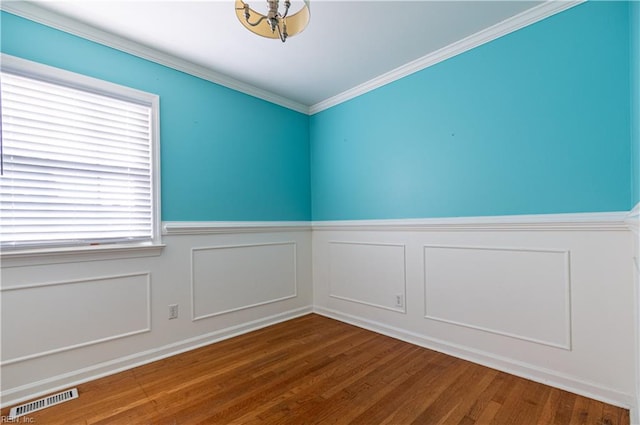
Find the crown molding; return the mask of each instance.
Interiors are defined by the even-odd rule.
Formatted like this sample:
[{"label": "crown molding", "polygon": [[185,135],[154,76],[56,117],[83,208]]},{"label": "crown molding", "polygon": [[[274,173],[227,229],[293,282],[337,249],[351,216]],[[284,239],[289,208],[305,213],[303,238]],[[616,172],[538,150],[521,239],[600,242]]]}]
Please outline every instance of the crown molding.
[{"label": "crown molding", "polygon": [[309,114],[312,115],[349,100],[443,61],[501,37],[582,3],[587,0],[550,0],[541,4],[451,44],[431,53],[334,96],[309,107]]},{"label": "crown molding", "polygon": [[43,8],[35,4],[25,1],[5,1],[0,3],[0,9],[7,12],[33,21],[133,55],[203,79],[286,108],[305,114],[309,114],[309,107],[299,103],[243,82],[164,52],[99,29]]},{"label": "crown molding", "polygon": [[251,85],[164,52],[93,27],[43,8],[26,1],[10,1],[0,2],[0,9],[19,16],[89,40],[180,71],[304,114],[312,115],[361,95],[498,38],[580,4],[587,0],[550,0],[474,34],[341,93],[311,106],[310,107]]}]

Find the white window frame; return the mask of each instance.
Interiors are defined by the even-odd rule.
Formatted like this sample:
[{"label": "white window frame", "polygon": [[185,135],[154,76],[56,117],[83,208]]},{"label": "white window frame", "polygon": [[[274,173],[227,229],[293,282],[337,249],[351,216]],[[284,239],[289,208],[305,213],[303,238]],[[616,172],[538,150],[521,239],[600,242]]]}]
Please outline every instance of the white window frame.
[{"label": "white window frame", "polygon": [[1,53],[0,60],[0,67],[2,71],[107,96],[149,105],[151,109],[152,119],[151,137],[152,199],[152,209],[153,233],[151,242],[139,243],[127,243],[103,245],[85,245],[29,249],[7,249],[0,251],[0,259],[3,267],[71,262],[159,255],[163,245],[161,240],[160,191],[160,150],[159,96],[113,83]]}]

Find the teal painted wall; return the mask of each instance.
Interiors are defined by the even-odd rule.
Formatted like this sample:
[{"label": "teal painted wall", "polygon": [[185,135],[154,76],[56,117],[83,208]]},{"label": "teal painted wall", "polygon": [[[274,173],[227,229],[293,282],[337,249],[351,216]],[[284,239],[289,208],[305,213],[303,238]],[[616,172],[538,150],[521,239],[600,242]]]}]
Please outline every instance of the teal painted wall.
[{"label": "teal painted wall", "polygon": [[637,205],[640,201],[640,2],[635,1],[630,4],[630,38],[631,44],[630,48],[631,70],[631,121],[632,159],[632,169],[633,173],[632,180],[632,205]]},{"label": "teal painted wall", "polygon": [[[308,127],[308,116],[96,43],[2,12],[1,19],[1,50],[5,53],[160,95],[161,127],[162,219],[171,221],[264,220],[310,220],[310,185]],[[287,125],[267,139],[260,130],[273,127],[274,123]]]},{"label": "teal painted wall", "polygon": [[624,2],[588,2],[312,116],[310,123],[312,185],[312,216],[314,220],[437,217],[590,212],[630,210],[632,204],[631,173],[629,53],[629,4]]},{"label": "teal painted wall", "polygon": [[[157,64],[3,12],[1,50],[6,53],[161,95],[162,220],[313,220],[435,217],[613,211],[628,210],[640,199],[640,164],[638,70],[638,3],[591,1],[310,117]],[[255,128],[266,128],[274,122],[287,122],[284,132],[267,141],[246,128],[248,119]]]}]

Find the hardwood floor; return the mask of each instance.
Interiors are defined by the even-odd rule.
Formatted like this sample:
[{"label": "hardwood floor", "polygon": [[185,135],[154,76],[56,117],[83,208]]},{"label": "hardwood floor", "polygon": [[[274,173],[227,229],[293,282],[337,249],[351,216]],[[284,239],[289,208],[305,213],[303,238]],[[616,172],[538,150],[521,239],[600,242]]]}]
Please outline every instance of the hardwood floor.
[{"label": "hardwood floor", "polygon": [[[415,424],[504,425],[566,424],[629,425],[628,410],[609,405],[403,342],[320,316],[312,314],[78,386],[79,398],[23,417],[19,423],[48,424],[152,424],[156,425],[201,424]],[[3,409],[2,416],[8,415],[8,409]]]}]

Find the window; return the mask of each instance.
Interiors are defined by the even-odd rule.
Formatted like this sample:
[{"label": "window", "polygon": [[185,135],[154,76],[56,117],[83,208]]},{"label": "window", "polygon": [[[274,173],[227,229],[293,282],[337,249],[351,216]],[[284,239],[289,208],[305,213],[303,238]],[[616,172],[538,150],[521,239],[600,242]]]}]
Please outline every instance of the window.
[{"label": "window", "polygon": [[0,246],[4,249],[17,249],[115,244],[159,244],[158,96],[150,94],[2,54],[1,89],[0,93],[2,174],[0,178]]}]

